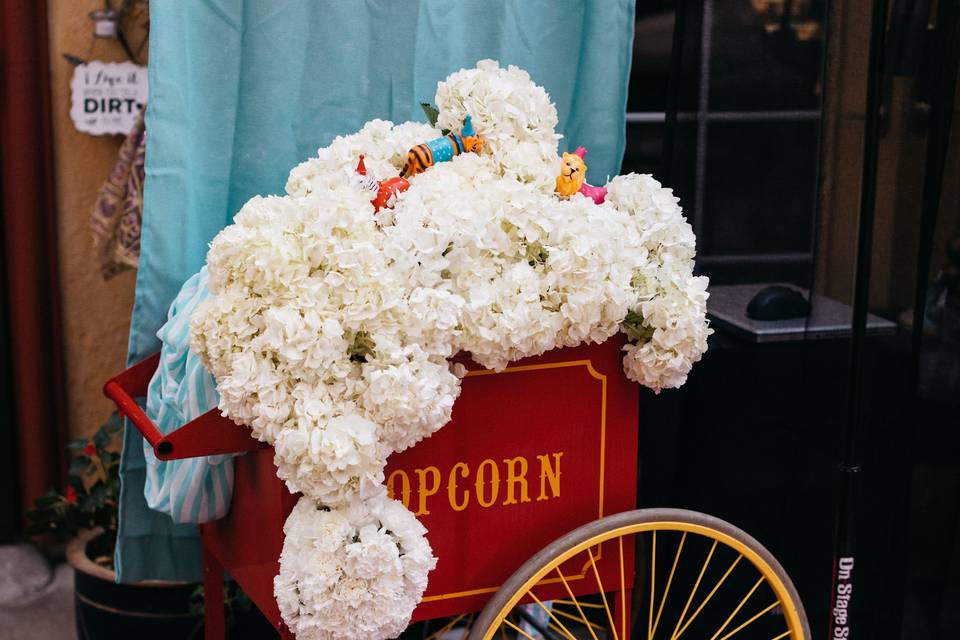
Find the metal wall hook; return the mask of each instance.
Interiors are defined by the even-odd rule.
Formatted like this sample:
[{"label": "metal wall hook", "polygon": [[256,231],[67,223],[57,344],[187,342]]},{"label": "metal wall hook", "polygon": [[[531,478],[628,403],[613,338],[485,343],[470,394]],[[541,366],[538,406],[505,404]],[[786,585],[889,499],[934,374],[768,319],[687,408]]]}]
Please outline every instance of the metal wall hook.
[{"label": "metal wall hook", "polygon": [[[89,12],[88,16],[93,22],[93,39],[113,39],[119,42],[129,60],[135,64],[140,64],[139,55],[148,39],[146,35],[134,51],[127,38],[122,25],[123,20],[131,14],[137,4],[148,5],[148,0],[123,0],[118,8],[114,8],[112,0],[104,0],[104,8]],[[80,57],[64,54],[65,58],[75,66],[84,62]]]}]

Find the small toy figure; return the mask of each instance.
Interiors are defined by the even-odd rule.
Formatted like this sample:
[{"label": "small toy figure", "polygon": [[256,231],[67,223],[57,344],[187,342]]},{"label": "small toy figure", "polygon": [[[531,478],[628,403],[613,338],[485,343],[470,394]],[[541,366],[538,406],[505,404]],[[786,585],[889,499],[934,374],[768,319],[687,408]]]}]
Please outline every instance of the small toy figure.
[{"label": "small toy figure", "polygon": [[379,188],[375,197],[372,201],[376,212],[383,208],[388,207],[392,208],[395,202],[395,197],[410,188],[410,184],[405,178],[398,176],[379,182]]},{"label": "small toy figure", "polygon": [[376,212],[385,207],[392,207],[398,194],[409,189],[410,183],[404,178],[397,176],[378,182],[372,176],[368,176],[364,161],[364,157],[361,153],[354,175],[351,178],[351,183],[354,187],[371,192],[372,196],[371,202]]},{"label": "small toy figure", "polygon": [[465,152],[473,152],[478,153],[482,150],[484,142],[483,138],[475,132],[470,115],[467,115],[460,133],[450,133],[444,136],[416,146],[409,150],[406,162],[401,172],[401,177],[406,178],[417,175],[437,163],[449,161],[455,156]]},{"label": "small toy figure", "polygon": [[584,183],[581,187],[579,191],[584,196],[592,199],[596,205],[602,204],[605,200],[608,191],[606,187],[595,186]]},{"label": "small toy figure", "polygon": [[586,166],[583,158],[585,151],[584,147],[579,147],[576,153],[563,153],[561,162],[560,175],[557,176],[555,190],[557,194],[564,198],[568,198],[579,191],[584,182],[586,170]]},{"label": "small toy figure", "polygon": [[371,176],[368,177],[364,161],[364,155],[361,154],[354,174],[351,178],[351,183],[354,187],[376,193],[379,188],[379,183]]},{"label": "small toy figure", "polygon": [[563,153],[561,163],[560,174],[556,179],[555,191],[561,198],[570,198],[574,193],[579,193],[593,200],[595,204],[602,204],[605,200],[608,189],[587,184],[585,178],[587,168],[584,159],[587,150],[581,146],[573,153]]}]

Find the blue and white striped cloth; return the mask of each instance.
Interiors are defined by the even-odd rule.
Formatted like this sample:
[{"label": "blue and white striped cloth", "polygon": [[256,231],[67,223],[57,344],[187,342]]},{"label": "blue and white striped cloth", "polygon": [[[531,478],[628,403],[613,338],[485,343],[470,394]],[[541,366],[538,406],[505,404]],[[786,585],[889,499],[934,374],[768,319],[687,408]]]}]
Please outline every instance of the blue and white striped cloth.
[{"label": "blue and white striped cloth", "polygon": [[[206,267],[186,281],[169,309],[167,321],[156,334],[162,343],[160,363],[148,387],[146,412],[165,435],[218,405],[219,399],[214,378],[204,368],[199,357],[189,350],[189,320],[194,310],[209,294],[207,287],[207,271]],[[203,523],[223,517],[229,510],[232,495],[234,475],[233,454],[159,462],[150,446],[144,441],[146,472],[144,492],[147,504],[151,509],[165,513],[178,523]]]}]

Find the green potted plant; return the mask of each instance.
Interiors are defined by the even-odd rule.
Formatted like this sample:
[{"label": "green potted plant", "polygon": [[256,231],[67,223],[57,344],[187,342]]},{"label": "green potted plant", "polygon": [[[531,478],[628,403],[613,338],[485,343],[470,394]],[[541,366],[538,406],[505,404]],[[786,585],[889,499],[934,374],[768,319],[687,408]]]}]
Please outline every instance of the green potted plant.
[{"label": "green potted plant", "polygon": [[117,502],[119,495],[119,437],[123,427],[115,414],[89,439],[77,439],[70,442],[67,447],[71,454],[66,488],[63,494],[51,489],[48,494],[36,500],[33,509],[27,513],[29,523],[28,533],[35,536],[44,536],[56,542],[64,542],[76,538],[84,531],[101,530],[102,538],[109,542],[116,532]]},{"label": "green potted plant", "polygon": [[[194,583],[151,581],[134,584],[117,584],[113,563],[117,526],[120,485],[119,471],[121,439],[123,425],[119,415],[115,414],[90,437],[69,442],[70,460],[66,489],[62,494],[53,490],[35,501],[34,507],[28,514],[28,533],[56,545],[66,544],[66,558],[75,571],[75,603],[77,636],[81,640],[132,638],[139,640],[203,637],[203,587]],[[235,583],[228,580],[225,586],[225,597],[228,637],[236,639],[276,637],[269,624]]]},{"label": "green potted plant", "polygon": [[121,421],[115,414],[90,438],[77,439],[69,443],[70,463],[66,488],[62,494],[53,490],[36,501],[33,510],[28,513],[29,533],[55,543],[66,543],[66,559],[75,570],[75,603],[77,636],[81,640],[107,638],[198,638],[202,636],[202,614],[190,601],[197,588],[196,584],[153,581],[135,584],[117,584],[113,564],[113,554],[116,537],[120,484],[119,473]]}]

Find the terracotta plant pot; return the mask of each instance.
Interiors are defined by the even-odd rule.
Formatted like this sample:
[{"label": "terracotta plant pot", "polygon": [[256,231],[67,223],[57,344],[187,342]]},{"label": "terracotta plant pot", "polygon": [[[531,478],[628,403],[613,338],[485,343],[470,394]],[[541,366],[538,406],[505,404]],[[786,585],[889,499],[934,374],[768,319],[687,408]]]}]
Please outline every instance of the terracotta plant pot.
[{"label": "terracotta plant pot", "polygon": [[138,640],[159,640],[203,638],[202,616],[190,612],[190,599],[197,585],[192,583],[150,581],[134,584],[117,584],[115,572],[94,562],[91,558],[112,553],[113,543],[102,530],[91,530],[72,540],[67,546],[67,560],[75,570],[75,612],[77,637],[81,640],[101,640],[111,638],[134,638]]}]

